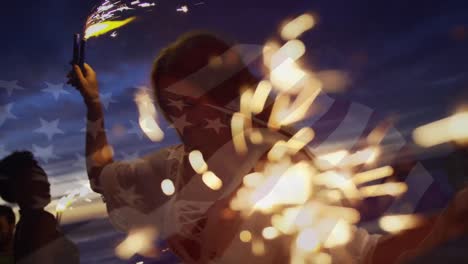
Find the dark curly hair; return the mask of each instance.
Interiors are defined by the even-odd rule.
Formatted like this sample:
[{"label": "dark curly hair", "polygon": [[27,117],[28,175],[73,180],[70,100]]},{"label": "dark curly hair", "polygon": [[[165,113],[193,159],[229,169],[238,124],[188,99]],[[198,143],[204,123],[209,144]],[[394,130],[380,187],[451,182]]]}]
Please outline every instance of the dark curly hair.
[{"label": "dark curly hair", "polygon": [[[198,78],[190,78],[189,82],[201,82],[199,86],[207,90],[205,96],[209,97],[219,106],[223,107],[228,103],[238,97],[242,86],[255,85],[259,82],[258,78],[254,76],[243,62],[239,53],[233,49],[234,45],[226,41],[211,33],[205,32],[190,32],[183,35],[176,41],[161,51],[159,55],[154,62],[151,77],[155,100],[161,107],[161,91],[172,84],[162,83],[162,78],[170,76],[172,83],[179,81],[184,80],[196,72],[199,74]],[[211,67],[202,73],[198,70],[205,69],[214,58],[225,58],[220,63],[220,67]],[[210,81],[219,76],[224,76],[227,78],[221,80],[212,87],[206,87]]]},{"label": "dark curly hair", "polygon": [[16,203],[16,195],[14,185],[14,181],[22,181],[17,177],[21,177],[23,171],[30,169],[37,165],[37,162],[34,158],[33,154],[28,151],[16,151],[4,158],[0,162],[0,197],[6,201],[12,203]]}]

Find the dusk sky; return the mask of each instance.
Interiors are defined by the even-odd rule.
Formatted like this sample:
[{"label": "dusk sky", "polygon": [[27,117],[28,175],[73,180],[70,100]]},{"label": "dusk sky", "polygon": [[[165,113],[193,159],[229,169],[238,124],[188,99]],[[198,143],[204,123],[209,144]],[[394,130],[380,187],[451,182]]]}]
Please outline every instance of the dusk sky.
[{"label": "dusk sky", "polygon": [[[268,39],[277,35],[277,29],[285,19],[310,11],[318,18],[318,25],[302,38],[308,49],[306,64],[314,70],[339,70],[347,73],[351,80],[344,93],[330,95],[362,104],[385,116],[390,114],[398,117],[397,127],[405,136],[417,126],[451,114],[466,97],[468,61],[468,19],[463,1],[246,1],[215,1],[211,0],[171,1],[160,0],[150,12],[142,12],[137,21],[119,30],[116,38],[104,36],[88,41],[87,60],[97,71],[103,96],[108,104],[106,108],[106,124],[118,158],[141,154],[151,149],[176,142],[175,138],[170,132],[162,143],[149,145],[136,125],[137,114],[133,98],[137,86],[148,85],[152,62],[160,49],[186,31],[201,29],[211,31],[242,44],[263,45]],[[71,87],[63,85],[72,55],[72,35],[79,32],[96,1],[48,1],[9,1],[2,6],[1,24],[2,40],[0,78],[3,82],[0,88],[0,131],[2,156],[16,149],[27,149],[50,154],[41,160],[52,176],[59,176],[75,170],[82,171],[80,156],[84,151],[84,123],[85,109],[79,94]],[[41,128],[41,119],[49,125],[56,121],[57,133],[49,137],[37,130]],[[189,5],[189,13],[176,12],[181,5]],[[6,89],[8,82],[15,80],[19,87]],[[56,94],[49,92],[57,88]]]},{"label": "dusk sky", "polygon": [[[409,142],[411,131],[420,125],[446,117],[468,102],[468,18],[466,1],[406,0],[387,1],[361,0],[291,0],[287,1],[245,0],[189,0],[185,1],[159,0],[150,12],[141,12],[135,22],[118,30],[118,37],[102,36],[88,41],[86,61],[97,71],[106,115],[106,125],[110,142],[114,147],[117,159],[135,158],[149,151],[178,142],[172,129],[167,129],[165,141],[152,144],[142,133],[137,124],[138,114],[134,101],[135,87],[149,86],[149,75],[153,61],[161,48],[175,40],[182,33],[193,30],[208,30],[238,43],[262,46],[269,38],[278,36],[278,28],[284,20],[310,11],[318,20],[317,26],[301,38],[307,46],[307,56],[304,61],[313,71],[334,70],[347,73],[350,80],[344,92],[328,96],[361,104],[379,113],[382,118],[391,115],[397,118],[396,127]],[[1,44],[0,53],[0,158],[14,150],[25,149],[35,152],[55,183],[73,183],[87,178],[84,171],[85,107],[77,91],[65,84],[71,58],[73,34],[81,30],[90,11],[100,1],[82,0],[42,0],[38,1],[8,1],[2,4],[0,19]],[[181,5],[189,6],[189,13],[176,12]],[[68,186],[53,190],[55,195],[62,194]],[[44,126],[48,126],[49,138],[44,131]]]}]

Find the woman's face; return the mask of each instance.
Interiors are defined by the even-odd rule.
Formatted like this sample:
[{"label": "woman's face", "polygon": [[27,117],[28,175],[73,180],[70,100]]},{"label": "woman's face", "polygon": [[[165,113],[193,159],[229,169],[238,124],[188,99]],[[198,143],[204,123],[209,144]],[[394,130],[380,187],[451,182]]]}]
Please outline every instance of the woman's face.
[{"label": "woman's face", "polygon": [[230,136],[230,131],[229,126],[231,115],[220,110],[212,100],[207,96],[200,93],[200,88],[189,83],[185,83],[183,89],[188,92],[184,92],[183,94],[172,91],[165,90],[161,92],[159,101],[161,109],[165,112],[172,125],[177,131],[184,143],[189,145],[192,149],[201,149],[205,145],[220,143],[221,140],[224,141]]}]

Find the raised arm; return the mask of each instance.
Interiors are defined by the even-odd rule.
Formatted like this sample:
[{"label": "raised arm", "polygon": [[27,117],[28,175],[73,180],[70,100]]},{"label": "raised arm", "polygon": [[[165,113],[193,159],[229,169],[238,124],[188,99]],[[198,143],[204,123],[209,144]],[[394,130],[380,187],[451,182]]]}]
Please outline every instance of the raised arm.
[{"label": "raised arm", "polygon": [[101,172],[106,165],[113,162],[113,152],[111,147],[108,143],[104,125],[104,117],[103,108],[99,96],[99,89],[95,71],[86,63],[84,66],[84,72],[76,65],[73,66],[73,71],[69,76],[69,83],[73,85],[81,94],[87,109],[86,144],[86,162],[88,177],[89,178],[91,187],[95,192],[102,193],[102,189],[100,187],[100,177]]}]

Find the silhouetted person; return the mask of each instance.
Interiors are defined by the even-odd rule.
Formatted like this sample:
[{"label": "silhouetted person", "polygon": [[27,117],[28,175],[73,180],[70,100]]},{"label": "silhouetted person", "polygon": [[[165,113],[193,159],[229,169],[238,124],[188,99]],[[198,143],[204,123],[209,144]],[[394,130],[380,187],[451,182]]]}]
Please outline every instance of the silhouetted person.
[{"label": "silhouetted person", "polygon": [[[88,174],[93,190],[104,195],[111,222],[115,227],[127,232],[140,226],[151,225],[156,226],[162,239],[166,239],[172,251],[186,263],[285,263],[289,261],[288,254],[291,243],[280,238],[267,242],[267,253],[262,257],[253,256],[249,243],[241,243],[237,237],[239,231],[251,227],[265,226],[269,224],[265,219],[252,217],[244,221],[237,212],[230,211],[229,202],[242,181],[242,177],[251,172],[269,149],[262,145],[250,145],[245,157],[237,154],[233,145],[230,124],[232,113],[240,111],[239,97],[242,87],[255,87],[258,81],[244,64],[237,49],[214,35],[201,33],[185,35],[162,51],[155,62],[151,76],[155,100],[166,118],[176,130],[182,144],[159,150],[134,162],[114,162],[105,132],[103,108],[100,99],[96,74],[89,65],[85,64],[85,73],[76,65],[69,81],[80,91],[87,108],[88,128],[86,150]],[[428,233],[427,229],[416,236],[412,233],[383,239],[379,236],[371,235],[362,229],[355,229],[352,240],[347,246],[336,251],[337,263],[362,263],[370,260],[375,249],[375,257],[393,260],[406,250],[417,246]],[[190,165],[186,154],[195,149],[202,151],[209,168],[223,181],[223,187],[218,192],[209,189]],[[169,198],[162,193],[160,186],[163,179],[171,179],[175,184],[175,195]],[[437,232],[425,243],[424,251],[443,241],[444,235]],[[261,128],[268,115],[268,107],[254,123],[254,127]],[[452,223],[453,216],[443,216],[437,231]],[[287,138],[291,135],[280,130],[277,136]]]},{"label": "silhouetted person", "polygon": [[8,206],[0,205],[0,264],[14,264],[13,249],[13,245],[14,233],[16,218],[12,208]]},{"label": "silhouetted person", "polygon": [[45,171],[39,166],[32,153],[24,151],[25,152],[15,152],[0,161],[0,173],[3,177],[1,182],[0,195],[6,202],[19,204],[20,212],[20,218],[16,228],[14,243],[14,251],[15,263],[71,263],[69,264],[79,263],[79,258],[78,251],[74,244],[65,238],[59,227],[55,217],[43,209],[50,203],[50,185]]}]

